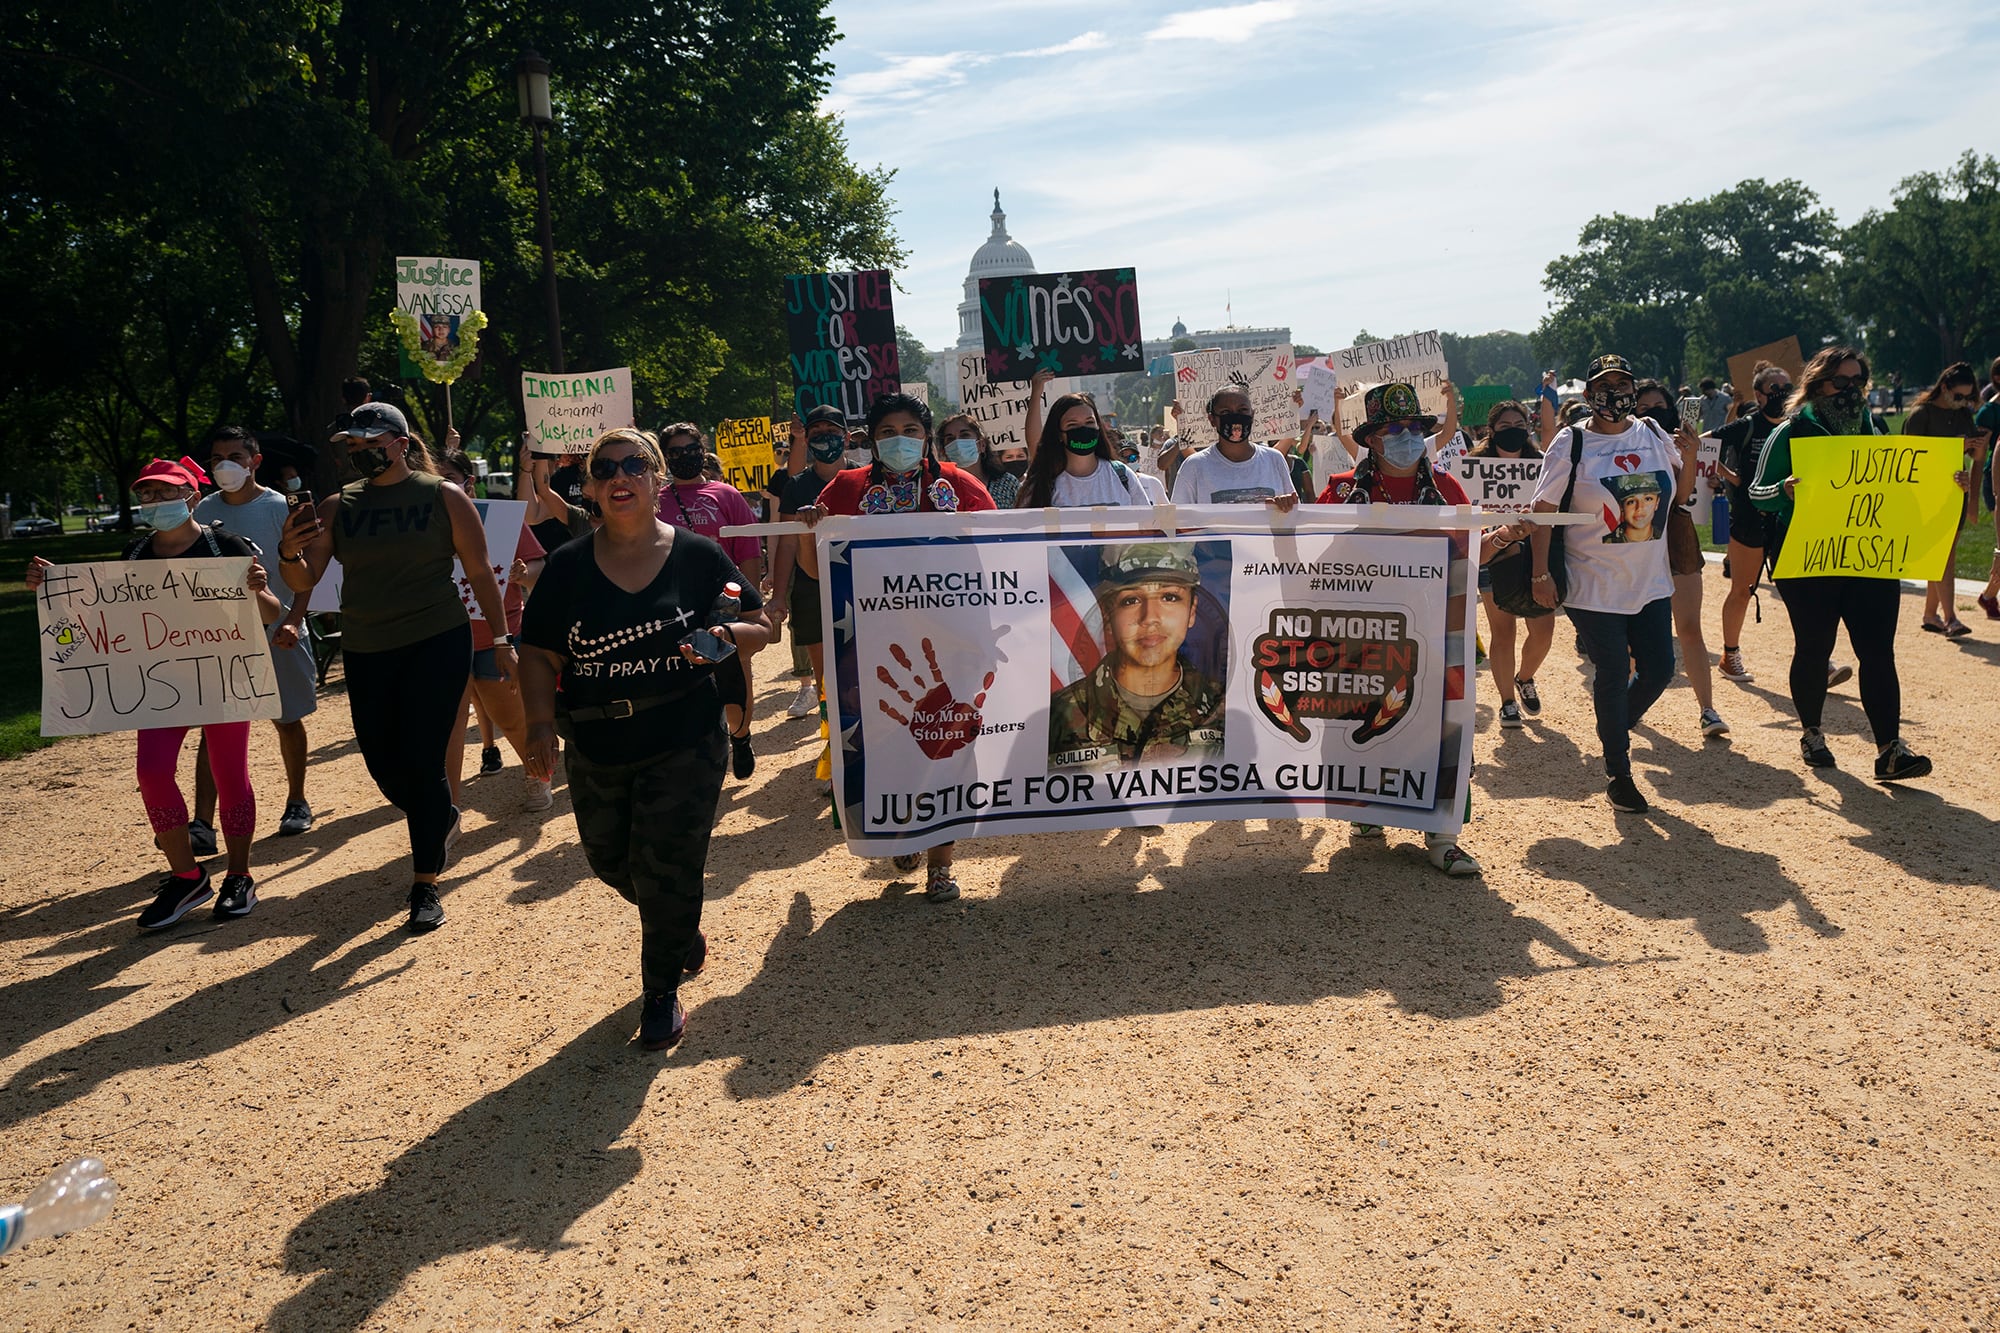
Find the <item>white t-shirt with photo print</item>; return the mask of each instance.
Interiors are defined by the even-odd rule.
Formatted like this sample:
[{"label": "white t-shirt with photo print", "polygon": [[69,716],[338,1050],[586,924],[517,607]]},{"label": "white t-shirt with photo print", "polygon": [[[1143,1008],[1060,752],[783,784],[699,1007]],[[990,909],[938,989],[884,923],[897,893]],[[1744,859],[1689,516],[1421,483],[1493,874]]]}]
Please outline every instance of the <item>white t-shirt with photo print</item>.
[{"label": "white t-shirt with photo print", "polygon": [[[1581,466],[1569,512],[1597,515],[1601,522],[1563,527],[1568,586],[1565,605],[1575,609],[1629,615],[1674,592],[1665,536],[1680,467],[1679,453],[1669,438],[1650,420],[1634,417],[1623,432],[1606,436],[1584,428]],[[1534,501],[1558,505],[1569,482],[1575,428],[1565,428],[1550,445],[1543,461]]]}]

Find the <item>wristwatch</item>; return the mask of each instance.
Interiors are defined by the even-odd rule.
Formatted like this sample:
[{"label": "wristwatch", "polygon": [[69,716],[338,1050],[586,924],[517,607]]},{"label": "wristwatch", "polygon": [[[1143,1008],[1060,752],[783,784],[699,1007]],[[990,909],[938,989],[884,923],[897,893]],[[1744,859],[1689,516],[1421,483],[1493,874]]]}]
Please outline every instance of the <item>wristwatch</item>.
[{"label": "wristwatch", "polygon": [[502,646],[513,648],[517,646],[515,639],[511,633],[495,635],[493,641],[495,647]]}]

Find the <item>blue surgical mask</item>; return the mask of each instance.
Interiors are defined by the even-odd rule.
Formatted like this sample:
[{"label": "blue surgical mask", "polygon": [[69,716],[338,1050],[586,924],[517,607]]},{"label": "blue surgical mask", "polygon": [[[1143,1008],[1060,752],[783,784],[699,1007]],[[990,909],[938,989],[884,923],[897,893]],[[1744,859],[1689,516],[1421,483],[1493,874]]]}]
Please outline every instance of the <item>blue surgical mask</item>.
[{"label": "blue surgical mask", "polygon": [[136,520],[160,532],[169,531],[187,523],[190,517],[190,507],[184,499],[138,506],[135,511]]},{"label": "blue surgical mask", "polygon": [[960,437],[944,441],[944,454],[948,461],[962,468],[970,468],[977,462],[979,454],[979,443],[977,439]]},{"label": "blue surgical mask", "polygon": [[1400,469],[1413,467],[1424,458],[1425,450],[1424,436],[1420,432],[1408,431],[1385,432],[1381,437],[1384,459],[1390,466]]},{"label": "blue surgical mask", "polygon": [[876,453],[883,467],[892,473],[901,474],[911,472],[921,464],[924,451],[924,440],[917,438],[898,435],[876,441]]}]

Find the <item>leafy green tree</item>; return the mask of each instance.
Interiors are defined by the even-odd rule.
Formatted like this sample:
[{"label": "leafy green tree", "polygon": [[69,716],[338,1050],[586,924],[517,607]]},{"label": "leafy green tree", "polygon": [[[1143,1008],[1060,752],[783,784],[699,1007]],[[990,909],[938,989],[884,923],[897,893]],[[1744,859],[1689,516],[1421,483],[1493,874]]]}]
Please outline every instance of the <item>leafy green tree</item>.
[{"label": "leafy green tree", "polygon": [[1461,386],[1502,384],[1509,386],[1518,394],[1530,393],[1540,382],[1540,373],[1534,349],[1527,335],[1506,331],[1498,331],[1477,335],[1440,334],[1440,342],[1454,381]]},{"label": "leafy green tree", "polygon": [[1946,173],[1922,172],[1902,180],[1890,210],[1871,210],[1844,234],[1841,284],[1849,310],[1865,322],[1866,340],[1879,379],[1898,369],[1913,383],[1929,382],[1947,364],[1975,356],[1985,359],[2000,349],[2000,160],[1968,151]]},{"label": "leafy green tree", "polygon": [[1789,179],[1772,185],[1758,178],[1708,198],[1660,206],[1649,218],[1616,214],[1594,218],[1581,231],[1578,252],[1551,261],[1543,284],[1556,301],[1532,339],[1547,361],[1567,375],[1579,374],[1591,356],[1617,350],[1643,373],[1672,381],[1723,371],[1728,354],[1794,334],[1809,346],[1843,327],[1829,275],[1831,252],[1837,237],[1833,216],[1804,185]]},{"label": "leafy green tree", "polygon": [[926,380],[933,359],[915,335],[899,323],[896,327],[901,380],[905,383],[918,383]]}]

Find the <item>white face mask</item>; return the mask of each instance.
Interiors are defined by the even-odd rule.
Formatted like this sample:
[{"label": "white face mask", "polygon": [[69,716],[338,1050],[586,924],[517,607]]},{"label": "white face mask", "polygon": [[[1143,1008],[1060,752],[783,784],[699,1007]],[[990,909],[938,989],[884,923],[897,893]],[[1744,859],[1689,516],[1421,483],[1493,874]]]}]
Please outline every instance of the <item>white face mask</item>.
[{"label": "white face mask", "polygon": [[849,448],[844,455],[845,465],[849,468],[870,467],[874,461],[874,456],[871,450]]},{"label": "white face mask", "polygon": [[252,473],[246,468],[231,460],[221,460],[213,463],[210,469],[211,478],[221,490],[232,493],[238,491],[250,481]]}]

